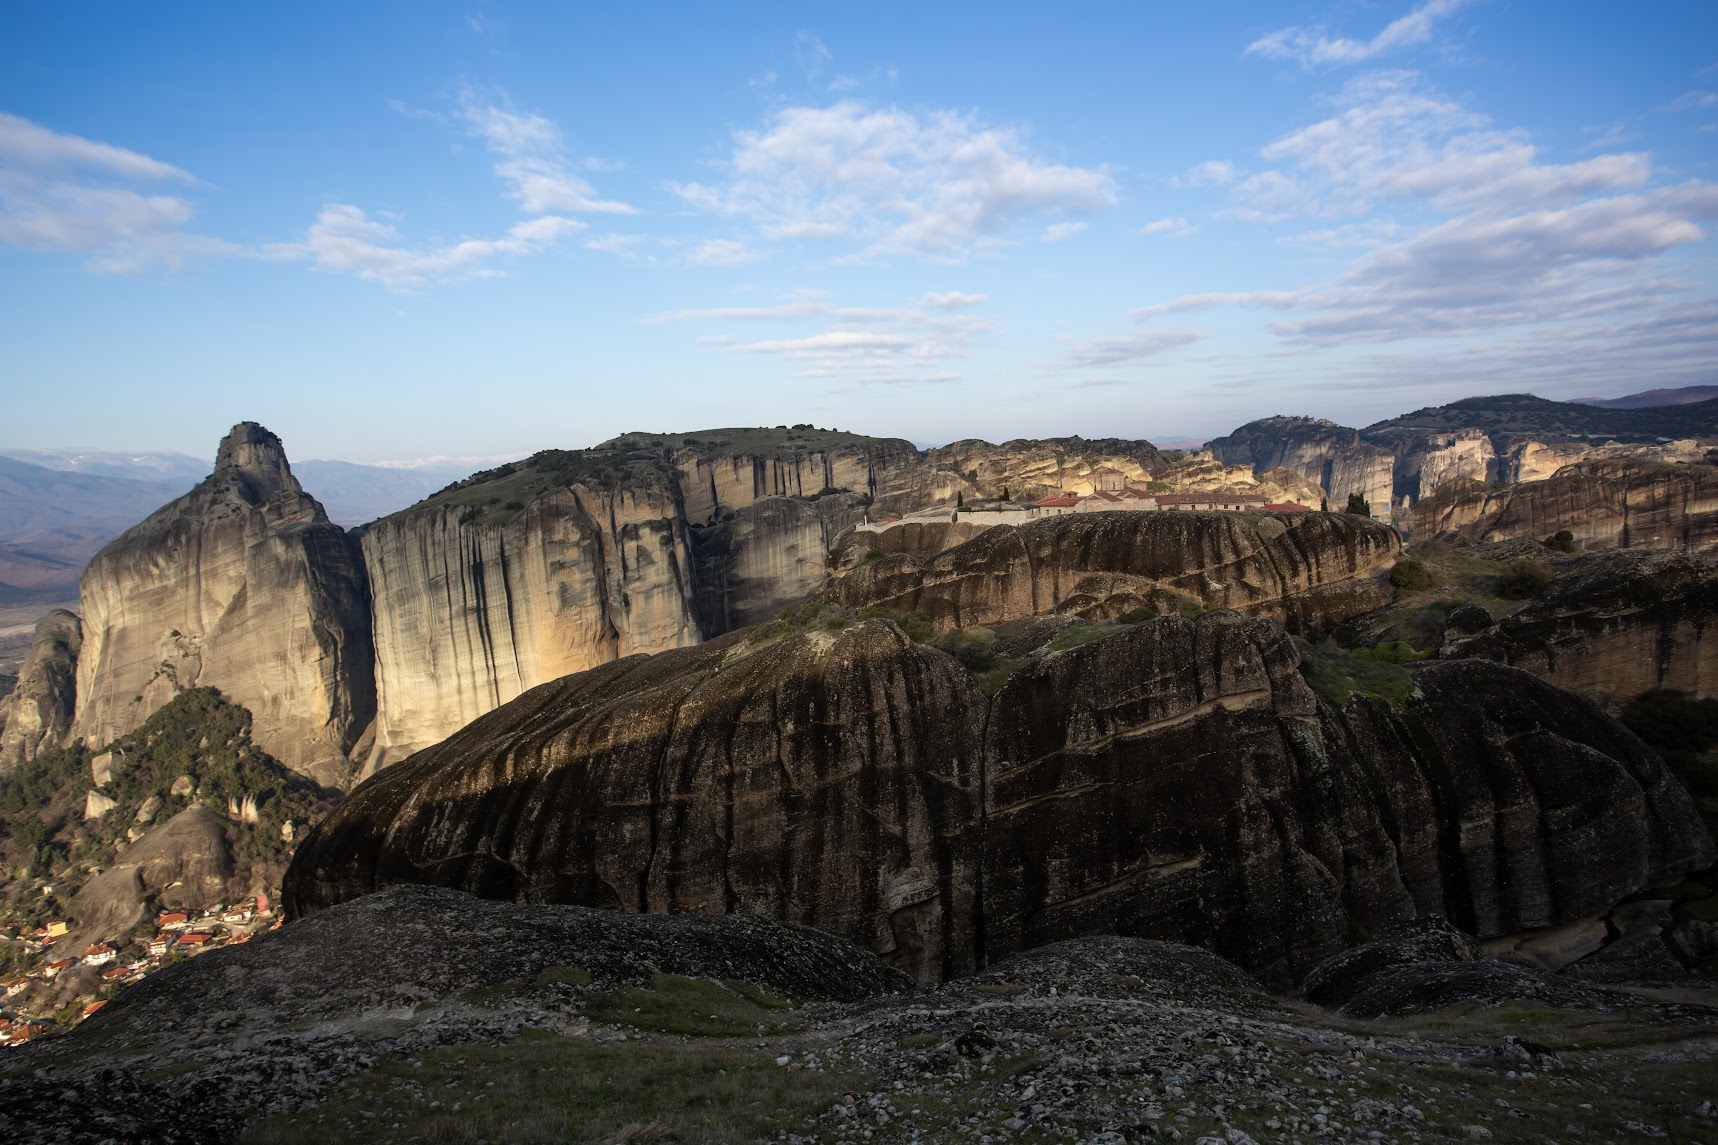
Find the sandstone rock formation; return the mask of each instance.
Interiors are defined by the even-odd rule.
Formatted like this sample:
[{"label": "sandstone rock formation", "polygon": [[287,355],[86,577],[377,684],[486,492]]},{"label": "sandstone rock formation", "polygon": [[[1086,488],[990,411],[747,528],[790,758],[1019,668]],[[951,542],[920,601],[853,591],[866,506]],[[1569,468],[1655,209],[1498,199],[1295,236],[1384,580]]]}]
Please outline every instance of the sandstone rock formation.
[{"label": "sandstone rock formation", "polygon": [[1105,620],[1140,607],[1171,613],[1190,603],[1205,609],[1229,608],[1287,622],[1298,631],[1314,631],[1379,607],[1388,599],[1388,588],[1371,574],[1392,565],[1401,548],[1395,530],[1353,515],[1317,513],[1256,517],[1230,513],[1110,512],[1058,516],[986,531],[935,556],[893,555],[838,572],[825,591],[828,599],[853,607],[882,607],[926,613],[939,628],[983,626],[1037,614],[1064,613]]},{"label": "sandstone rock formation", "polygon": [[1441,657],[1475,656],[1511,663],[1568,690],[1582,693],[1616,714],[1630,701],[1655,690],[1678,691],[1699,698],[1718,698],[1718,558],[1679,552],[1621,550],[1598,553],[1563,565],[1548,590],[1521,610],[1494,624],[1465,631],[1447,631]]},{"label": "sandstone rock formation", "polygon": [[1278,626],[1224,613],[1122,626],[1110,637],[1026,661],[988,701],[966,669],[882,620],[785,636],[775,625],[648,658],[630,658],[539,687],[361,787],[301,845],[285,883],[288,908],[301,915],[397,882],[433,882],[499,898],[633,910],[763,914],[807,923],[858,942],[923,982],[966,971],[1010,953],[1079,934],[1120,934],[1196,942],[1285,987],[1343,945],[1349,931],[1435,914],[1483,938],[1595,916],[1650,881],[1710,863],[1713,849],[1690,799],[1652,752],[1590,703],[1506,666],[1476,660],[1423,664],[1406,711],[1358,698],[1341,713],[1318,702],[1299,674],[1296,646]]},{"label": "sandstone rock formation", "polygon": [[969,674],[950,658],[906,639],[893,625],[877,623],[752,648],[743,632],[688,649],[620,660],[542,686],[362,785],[299,849],[289,897],[299,910],[333,903],[399,881],[435,882],[491,897],[653,912],[754,913],[800,921],[854,940],[920,977],[971,966],[978,747],[983,700]]},{"label": "sandstone rock formation", "polygon": [[1546,481],[1497,487],[1466,481],[1453,483],[1413,507],[1413,538],[1418,542],[1444,537],[1486,542],[1524,538],[1541,540],[1565,529],[1588,549],[1627,548],[1681,549],[1699,552],[1718,548],[1718,467],[1633,461],[1597,460],[1566,466]]},{"label": "sandstone rock formation", "polygon": [[355,546],[293,478],[279,438],[254,423],[241,423],[222,441],[212,476],[102,549],[81,578],[85,642],[78,664],[76,734],[98,749],[135,727],[178,692],[196,686],[212,686],[253,712],[256,741],[286,765],[331,784],[343,782],[351,769],[347,755],[375,714],[367,587]]},{"label": "sandstone rock formation", "polygon": [[145,899],[152,898],[167,906],[202,909],[222,902],[233,863],[221,820],[206,808],[194,806],[178,813],[118,853],[114,863],[86,882],[68,905],[68,912],[77,929],[74,937],[95,941],[126,934],[145,919]]},{"label": "sandstone rock formation", "polygon": [[1324,489],[1333,507],[1342,508],[1350,494],[1358,493],[1370,503],[1374,516],[1386,518],[1393,501],[1395,457],[1390,451],[1363,441],[1359,431],[1324,420],[1302,417],[1272,417],[1248,423],[1226,436],[1206,443],[1206,447],[1219,461],[1229,465],[1251,465],[1258,475],[1279,467],[1290,470]]},{"label": "sandstone rock formation", "polygon": [[669,650],[770,617],[814,592],[823,580],[825,555],[835,536],[862,517],[865,503],[918,508],[943,479],[923,466],[909,442],[795,426],[775,430],[732,428],[688,434],[625,434],[586,451],[548,451],[468,479],[369,528],[362,541],[374,599],[378,720],[366,774],[428,746],[533,686],[634,653]]},{"label": "sandstone rock formation", "polygon": [[694,605],[690,544],[671,495],[661,487],[599,492],[577,485],[540,496],[509,522],[491,523],[471,518],[460,505],[428,503],[376,523],[361,538],[373,599],[378,722],[368,772],[429,745],[540,683],[632,654],[694,644],[701,638]]},{"label": "sandstone rock formation", "polygon": [[72,724],[75,706],[77,662],[82,642],[82,625],[77,615],[62,609],[52,609],[38,621],[31,646],[22,666],[20,677],[10,695],[0,699],[0,775],[34,758],[39,752],[64,745]]},{"label": "sandstone rock formation", "polygon": [[1153,470],[1177,460],[1177,453],[1160,451],[1146,441],[1119,439],[1087,439],[1076,437],[1047,439],[1016,439],[998,445],[978,439],[964,439],[927,452],[924,464],[934,472],[948,472],[956,482],[949,493],[930,501],[952,499],[956,487],[969,497],[992,498],[1007,490],[1014,501],[1027,501],[1064,493],[1086,495],[1097,487],[1096,470],[1106,467],[1118,471],[1131,483],[1143,487],[1153,476]]},{"label": "sandstone rock formation", "polygon": [[811,597],[822,587],[827,575],[826,558],[838,536],[865,518],[862,500],[853,493],[842,493],[811,499],[767,496],[723,516],[715,524],[691,528],[695,575],[695,608],[702,632],[715,635],[773,619],[785,605]]}]

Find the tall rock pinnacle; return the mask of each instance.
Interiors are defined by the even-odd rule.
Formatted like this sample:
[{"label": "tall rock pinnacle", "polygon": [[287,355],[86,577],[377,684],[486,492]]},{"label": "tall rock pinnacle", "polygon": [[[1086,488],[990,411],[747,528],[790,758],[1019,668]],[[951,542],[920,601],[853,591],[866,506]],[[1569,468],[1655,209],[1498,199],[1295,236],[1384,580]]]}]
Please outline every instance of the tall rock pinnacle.
[{"label": "tall rock pinnacle", "polygon": [[96,749],[131,730],[181,690],[210,685],[252,712],[254,741],[284,763],[327,784],[343,784],[350,776],[349,754],[374,717],[375,695],[368,587],[357,546],[298,485],[278,437],[255,422],[236,425],[220,445],[213,474],[108,545],[92,559],[81,580],[85,643],[78,667],[77,716],[73,731]]}]

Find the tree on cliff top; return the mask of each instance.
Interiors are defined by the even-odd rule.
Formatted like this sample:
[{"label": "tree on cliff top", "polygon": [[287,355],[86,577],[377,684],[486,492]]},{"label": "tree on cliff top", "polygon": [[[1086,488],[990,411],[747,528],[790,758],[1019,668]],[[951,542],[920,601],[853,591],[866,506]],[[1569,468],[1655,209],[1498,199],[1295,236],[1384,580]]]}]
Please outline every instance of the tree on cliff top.
[{"label": "tree on cliff top", "polygon": [[1369,502],[1359,493],[1349,493],[1345,512],[1352,514],[1370,517],[1372,512]]}]

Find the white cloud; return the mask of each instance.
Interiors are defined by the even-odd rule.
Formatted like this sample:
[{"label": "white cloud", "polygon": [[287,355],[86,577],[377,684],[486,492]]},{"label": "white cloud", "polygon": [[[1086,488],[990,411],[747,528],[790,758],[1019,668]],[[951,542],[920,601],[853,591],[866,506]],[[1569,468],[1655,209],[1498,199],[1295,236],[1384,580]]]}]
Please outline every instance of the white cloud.
[{"label": "white cloud", "polygon": [[[466,278],[496,277],[501,273],[488,264],[499,257],[524,255],[544,250],[570,234],[587,229],[587,223],[567,216],[578,214],[632,214],[635,209],[624,203],[598,198],[594,188],[571,170],[559,126],[542,115],[514,111],[503,95],[499,102],[484,102],[470,89],[462,91],[456,117],[497,159],[494,170],[527,217],[514,224],[499,238],[469,238],[453,243],[425,245],[406,242],[393,222],[373,218],[357,205],[340,203],[325,205],[301,242],[276,249],[309,260],[322,269],[351,273],[403,292]],[[596,236],[585,244],[588,249],[619,254],[634,240],[631,236]],[[586,166],[603,166],[599,159]]]},{"label": "white cloud", "polygon": [[1170,185],[1177,188],[1196,188],[1226,185],[1233,182],[1243,173],[1231,162],[1224,160],[1209,160],[1200,163],[1189,169],[1184,175],[1171,177],[1169,181]]},{"label": "white cloud", "polygon": [[1261,218],[1303,213],[1364,213],[1378,200],[1427,201],[1441,209],[1509,209],[1571,202],[1589,194],[1639,187],[1647,181],[1651,168],[1646,154],[1618,152],[1567,165],[1539,163],[1536,148],[1524,132],[1498,130],[1485,117],[1430,89],[1413,73],[1381,72],[1361,77],[1345,85],[1339,114],[1279,138],[1263,149],[1262,158],[1293,170],[1268,169],[1238,185],[1241,208]]},{"label": "white cloud", "polygon": [[23,118],[0,111],[0,167],[43,174],[81,172],[133,180],[195,181],[185,171],[137,152],[70,134],[59,133]]},{"label": "white cloud", "polygon": [[842,101],[828,108],[792,107],[775,112],[763,129],[738,132],[722,184],[674,184],[673,189],[691,206],[719,215],[749,219],[769,238],[843,240],[860,244],[862,256],[906,254],[947,262],[965,258],[977,247],[998,242],[1015,226],[1035,216],[1085,215],[1116,204],[1114,181],[1104,171],[1043,162],[1028,154],[1020,137],[1011,130],[985,127],[972,116],[939,110],[922,116],[897,108],[873,109],[857,101]]},{"label": "white cloud", "polygon": [[635,234],[605,234],[588,239],[581,244],[585,249],[620,256],[630,255],[634,247],[643,241],[644,236]]},{"label": "white cloud", "polygon": [[1181,237],[1192,233],[1195,228],[1182,216],[1162,218],[1146,224],[1139,229],[1138,233],[1149,236],[1160,235],[1171,237]]},{"label": "white cloud", "polygon": [[572,171],[564,153],[561,131],[554,122],[538,114],[522,114],[499,104],[481,102],[469,91],[462,94],[460,116],[499,159],[494,171],[511,187],[509,194],[530,214],[556,212],[569,214],[592,213],[631,214],[636,210],[626,203],[598,198],[595,189]]},{"label": "white cloud", "polygon": [[981,304],[988,300],[986,295],[956,291],[947,292],[930,292],[921,297],[920,305],[928,308],[946,310],[967,309]]},{"label": "white cloud", "polygon": [[1330,37],[1317,30],[1291,26],[1260,38],[1247,48],[1245,52],[1272,58],[1296,60],[1306,67],[1328,64],[1350,64],[1364,62],[1393,51],[1426,43],[1431,39],[1436,23],[1466,5],[1470,0],[1428,0],[1391,23],[1367,42],[1344,37]]},{"label": "white cloud", "polygon": [[[856,384],[927,384],[955,379],[947,363],[970,356],[971,339],[994,331],[994,326],[964,312],[983,303],[985,296],[955,292],[925,295],[914,305],[890,307],[837,306],[824,292],[804,291],[775,306],[686,309],[654,316],[656,321],[769,323],[785,327],[777,337],[740,338],[727,334],[704,335],[699,342],[721,352],[778,356],[796,365],[798,376]],[[805,323],[820,327],[809,332],[792,329]]]},{"label": "white cloud", "polygon": [[1718,92],[1703,90],[1693,90],[1685,93],[1670,104],[1668,110],[1674,111],[1701,110],[1718,107]]},{"label": "white cloud", "polygon": [[196,181],[184,170],[135,151],[51,129],[18,116],[0,113],[0,244],[84,255],[91,270],[127,274],[153,267],[177,268],[195,259],[241,253],[233,244],[187,232],[195,210],[187,198],[154,190],[161,184],[191,184]]},{"label": "white cloud", "polygon": [[1074,347],[1065,358],[1064,366],[1074,368],[1103,368],[1142,363],[1210,336],[1205,333],[1188,329],[1160,329],[1113,337],[1103,337],[1087,340]]},{"label": "white cloud", "polygon": [[584,228],[583,222],[554,216],[544,216],[520,222],[498,240],[470,239],[429,249],[413,249],[402,245],[396,227],[371,218],[360,208],[346,204],[324,206],[301,248],[317,266],[381,282],[395,290],[408,290],[463,275],[486,277],[498,273],[481,265],[499,254],[521,255],[544,248],[570,232]]},{"label": "white cloud", "polygon": [[815,77],[834,57],[821,38],[808,31],[802,30],[796,35],[795,54],[799,67],[808,78]]},{"label": "white cloud", "polygon": [[1058,243],[1073,237],[1088,228],[1084,221],[1065,221],[1059,223],[1051,224],[1044,232],[1043,241],[1050,243]]},{"label": "white cloud", "polygon": [[743,265],[756,261],[763,256],[749,248],[744,243],[727,239],[711,239],[700,243],[689,256],[689,260],[698,266],[727,267]]}]

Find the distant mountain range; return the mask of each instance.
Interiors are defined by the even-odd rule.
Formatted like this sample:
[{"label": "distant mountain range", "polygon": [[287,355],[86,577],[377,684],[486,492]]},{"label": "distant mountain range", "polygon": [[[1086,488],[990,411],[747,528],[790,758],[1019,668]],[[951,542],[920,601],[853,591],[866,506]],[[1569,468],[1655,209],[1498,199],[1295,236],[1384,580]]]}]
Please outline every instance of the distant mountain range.
[{"label": "distant mountain range", "polygon": [[[210,462],[180,453],[12,449],[0,450],[0,606],[75,600],[79,573],[91,556],[117,535],[193,487],[211,472]],[[504,457],[443,457],[376,465],[333,460],[307,460],[293,465],[303,487],[323,504],[333,521],[349,528],[403,509],[472,472],[514,458]]]},{"label": "distant mountain range", "polygon": [[1690,404],[1718,398],[1718,385],[1701,385],[1669,389],[1654,389],[1609,399],[1589,398],[1577,399],[1578,404],[1619,409],[1631,409]]}]

